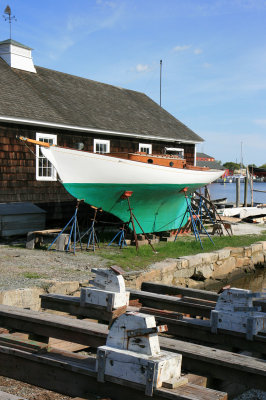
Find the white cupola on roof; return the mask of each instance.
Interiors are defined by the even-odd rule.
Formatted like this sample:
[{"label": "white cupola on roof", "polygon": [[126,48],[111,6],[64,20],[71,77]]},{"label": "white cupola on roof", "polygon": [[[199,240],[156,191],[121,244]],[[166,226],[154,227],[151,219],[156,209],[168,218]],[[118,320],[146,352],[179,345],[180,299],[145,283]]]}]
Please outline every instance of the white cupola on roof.
[{"label": "white cupola on roof", "polygon": [[0,56],[10,67],[30,72],[37,73],[33,63],[32,54],[32,49],[20,43],[13,40],[14,39],[9,39],[4,41],[0,42]]}]

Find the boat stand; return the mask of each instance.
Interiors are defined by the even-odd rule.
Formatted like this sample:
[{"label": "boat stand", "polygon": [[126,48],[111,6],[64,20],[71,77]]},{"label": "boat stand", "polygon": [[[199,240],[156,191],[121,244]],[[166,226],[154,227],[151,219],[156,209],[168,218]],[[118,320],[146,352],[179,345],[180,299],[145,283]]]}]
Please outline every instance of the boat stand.
[{"label": "boat stand", "polygon": [[187,194],[187,188],[184,188],[183,190],[187,205],[187,207],[175,237],[175,242],[181,230],[183,222],[188,213],[189,215],[193,231],[196,241],[200,240],[199,241],[202,249],[203,249],[203,246],[200,237],[199,231],[197,227],[197,222],[198,222],[200,226],[205,232],[214,246],[214,243],[210,236],[206,230],[198,216],[193,209],[189,201]]},{"label": "boat stand", "polygon": [[80,248],[82,251],[82,246],[80,233],[77,216],[79,205],[81,200],[77,200],[77,204],[76,205],[74,214],[69,221],[62,230],[56,237],[50,245],[47,250],[51,249],[53,245],[59,238],[70,225],[71,224],[70,232],[68,242],[65,251],[70,251],[71,245],[71,239],[73,235],[73,241],[72,239],[73,245],[73,252],[75,255],[76,249],[77,236],[80,244]]},{"label": "boat stand", "polygon": [[103,210],[100,208],[96,208],[98,207],[91,206],[92,209],[94,209],[94,216],[92,219],[92,223],[90,227],[81,237],[81,239],[87,235],[89,235],[88,238],[88,240],[86,250],[88,250],[92,249],[93,253],[95,250],[97,245],[98,249],[99,247],[99,241],[95,230],[95,226],[97,213],[98,211],[100,212]]},{"label": "boat stand", "polygon": [[[207,207],[203,197],[200,195],[199,205],[198,206],[197,211],[197,215],[201,216],[200,217],[201,225],[202,223],[203,212],[205,209],[206,216],[209,218],[213,225],[215,224],[215,223],[212,218],[208,208]],[[202,224],[199,229],[199,232],[202,233]]]},{"label": "boat stand", "polygon": [[[127,244],[125,238],[125,233],[126,229],[125,228],[125,224],[123,224],[123,225],[117,233],[109,243],[108,246],[109,246],[113,243],[117,245],[121,248],[122,248],[128,245]],[[114,243],[117,238],[118,242],[119,243]]]},{"label": "boat stand", "polygon": [[129,208],[130,216],[129,222],[126,224],[128,225],[131,223],[133,231],[136,249],[137,251],[139,248],[139,247],[135,226],[134,220],[135,220],[142,232],[152,249],[154,253],[157,253],[151,242],[151,241],[147,236],[133,212],[133,208],[131,207],[130,200],[129,200],[133,193],[133,191],[126,191],[122,194],[121,199],[127,199]]},{"label": "boat stand", "polygon": [[[204,196],[200,193],[196,191],[195,193],[199,198],[200,199],[199,203],[204,205],[205,213],[205,218],[209,218],[215,228],[215,225],[219,225],[221,234],[225,234],[223,232],[222,225],[225,231],[231,238],[232,234],[232,230],[230,234],[230,227],[228,230],[228,223],[225,223],[222,219],[218,212],[216,207],[214,204],[208,197],[210,197],[209,192],[207,188],[205,188],[205,192],[206,192],[205,196]],[[201,206],[201,220],[202,222],[203,211]],[[199,208],[197,209],[200,209],[200,205]],[[202,204],[201,202],[202,199]]]}]

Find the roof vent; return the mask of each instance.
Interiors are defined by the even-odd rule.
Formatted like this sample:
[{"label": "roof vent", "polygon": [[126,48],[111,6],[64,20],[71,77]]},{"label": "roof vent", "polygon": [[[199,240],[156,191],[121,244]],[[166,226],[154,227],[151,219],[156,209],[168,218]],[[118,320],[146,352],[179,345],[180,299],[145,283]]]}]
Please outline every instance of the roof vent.
[{"label": "roof vent", "polygon": [[36,70],[34,66],[31,53],[32,49],[22,44],[11,39],[10,39],[0,42],[0,56],[10,67],[30,72],[36,73]]}]

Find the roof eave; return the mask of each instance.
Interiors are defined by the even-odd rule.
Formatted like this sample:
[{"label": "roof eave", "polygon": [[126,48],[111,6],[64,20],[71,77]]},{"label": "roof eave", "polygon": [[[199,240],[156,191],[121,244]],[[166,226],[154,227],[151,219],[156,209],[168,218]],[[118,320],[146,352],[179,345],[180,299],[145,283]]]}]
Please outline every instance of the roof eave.
[{"label": "roof eave", "polygon": [[91,128],[65,124],[61,124],[50,122],[41,121],[22,118],[18,118],[6,116],[0,116],[0,120],[1,122],[27,125],[52,128],[68,130],[79,132],[88,132],[97,134],[101,134],[117,136],[133,137],[143,139],[148,139],[161,141],[181,143],[186,143],[195,144],[203,142],[205,140],[199,141],[189,140],[183,139],[163,137],[158,137],[156,136],[124,132],[120,132],[116,131]]}]

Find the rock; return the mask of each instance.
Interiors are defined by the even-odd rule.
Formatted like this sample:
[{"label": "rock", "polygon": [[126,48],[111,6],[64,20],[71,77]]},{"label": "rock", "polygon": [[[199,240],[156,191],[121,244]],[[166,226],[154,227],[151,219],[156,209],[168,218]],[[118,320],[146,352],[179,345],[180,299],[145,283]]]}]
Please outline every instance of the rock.
[{"label": "rock", "polygon": [[194,267],[201,264],[202,262],[202,258],[201,254],[197,254],[195,255],[183,257],[180,259],[184,259],[188,261],[188,266],[190,267]]},{"label": "rock", "polygon": [[220,265],[215,268],[215,265],[214,267],[214,271],[212,277],[215,279],[219,278],[220,279],[221,279],[226,276],[233,271],[236,265],[236,259],[233,257],[231,257],[227,259]]},{"label": "rock", "polygon": [[259,252],[261,253],[263,249],[263,247],[261,243],[253,243],[255,244],[251,244],[251,247],[250,245],[252,256],[255,253]]},{"label": "rock", "polygon": [[205,264],[211,264],[217,261],[218,260],[218,256],[217,252],[211,252],[209,253],[205,253],[201,254],[202,259],[202,263]]},{"label": "rock", "polygon": [[230,257],[231,250],[229,247],[229,249],[227,248],[223,248],[225,249],[218,250],[214,252],[218,254],[218,260],[223,260]]}]

